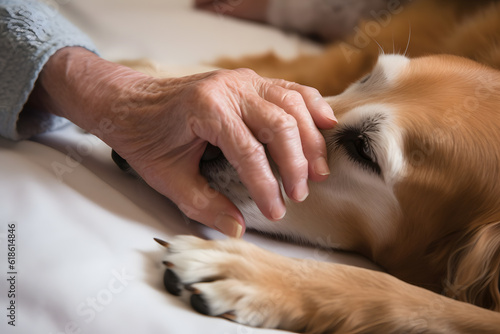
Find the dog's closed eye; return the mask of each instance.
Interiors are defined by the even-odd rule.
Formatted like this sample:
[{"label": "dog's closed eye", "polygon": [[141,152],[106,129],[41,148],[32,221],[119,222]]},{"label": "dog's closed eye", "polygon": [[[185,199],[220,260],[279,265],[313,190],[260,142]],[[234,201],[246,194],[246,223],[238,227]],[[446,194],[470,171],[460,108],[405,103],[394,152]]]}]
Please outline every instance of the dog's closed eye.
[{"label": "dog's closed eye", "polygon": [[342,147],[350,159],[355,162],[381,176],[381,169],[377,162],[376,156],[371,145],[369,137],[359,129],[347,127],[337,133],[335,142],[337,147]]}]

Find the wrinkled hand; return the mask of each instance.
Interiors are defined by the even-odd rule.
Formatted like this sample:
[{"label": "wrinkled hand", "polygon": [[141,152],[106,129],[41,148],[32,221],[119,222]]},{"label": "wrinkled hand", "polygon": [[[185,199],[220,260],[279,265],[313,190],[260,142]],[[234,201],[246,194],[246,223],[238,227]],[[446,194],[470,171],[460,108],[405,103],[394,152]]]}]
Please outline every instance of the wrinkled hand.
[{"label": "wrinkled hand", "polygon": [[[307,179],[323,181],[329,173],[324,140],[316,127],[328,128],[337,123],[330,108],[315,89],[284,81],[261,78],[249,69],[222,70],[180,78],[158,79],[134,71],[128,68],[108,62],[81,48],[65,48],[56,53],[45,66],[40,79],[44,106],[96,134],[119,153],[149,185],[175,202],[188,217],[232,236],[241,236],[244,230],[244,220],[237,207],[224,196],[212,190],[199,172],[199,163],[208,142],[220,148],[228,160],[236,169],[255,202],[266,217],[278,221],[286,212],[278,183],[271,170],[263,145],[265,144],[279,169],[287,196],[296,201],[303,201],[308,195]],[[104,120],[110,120],[109,131],[95,131]]]}]

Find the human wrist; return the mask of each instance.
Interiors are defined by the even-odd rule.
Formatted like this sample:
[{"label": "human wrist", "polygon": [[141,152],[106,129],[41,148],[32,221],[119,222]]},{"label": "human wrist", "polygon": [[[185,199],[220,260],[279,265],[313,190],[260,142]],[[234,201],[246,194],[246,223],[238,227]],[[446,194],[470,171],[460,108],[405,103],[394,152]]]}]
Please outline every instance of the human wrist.
[{"label": "human wrist", "polygon": [[113,112],[115,104],[126,96],[125,92],[129,89],[133,89],[133,84],[148,77],[129,68],[105,60],[93,53],[83,48],[77,47],[68,47],[60,50],[52,56],[43,68],[33,94],[36,104],[48,112],[68,119],[82,128],[103,138],[103,131],[95,131],[103,128],[103,121],[114,123],[115,119],[122,116]]}]

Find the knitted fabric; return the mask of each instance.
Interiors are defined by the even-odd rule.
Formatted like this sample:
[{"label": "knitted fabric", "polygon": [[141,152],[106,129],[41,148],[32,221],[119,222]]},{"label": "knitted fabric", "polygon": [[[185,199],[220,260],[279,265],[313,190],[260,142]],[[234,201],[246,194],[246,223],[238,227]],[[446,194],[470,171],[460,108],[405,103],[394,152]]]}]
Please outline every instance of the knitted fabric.
[{"label": "knitted fabric", "polygon": [[[45,63],[59,49],[70,46],[80,46],[94,52],[96,49],[90,39],[58,13],[55,0],[52,5],[33,0],[0,0],[0,136],[14,140],[24,139],[55,128],[68,121],[41,110],[22,110]],[[23,115],[20,122],[21,110]]]}]

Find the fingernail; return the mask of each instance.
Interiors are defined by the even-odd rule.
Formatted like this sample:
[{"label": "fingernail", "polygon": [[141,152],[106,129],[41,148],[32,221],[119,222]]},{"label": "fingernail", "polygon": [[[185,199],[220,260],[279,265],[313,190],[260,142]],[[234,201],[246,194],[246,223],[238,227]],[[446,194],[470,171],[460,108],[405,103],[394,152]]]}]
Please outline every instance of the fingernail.
[{"label": "fingernail", "polygon": [[317,159],[314,164],[314,171],[319,175],[325,176],[330,174],[330,170],[327,162],[325,158],[323,157],[321,157]]},{"label": "fingernail", "polygon": [[327,119],[335,123],[338,123],[338,121],[331,107],[325,101],[323,97],[317,97],[315,102],[317,103],[322,102],[320,103],[325,103],[328,105],[323,104],[323,109],[322,107],[323,114]]},{"label": "fingernail", "polygon": [[338,121],[333,112],[333,110],[332,112],[330,108],[329,110],[325,111],[325,117],[332,122],[337,124],[338,122]]},{"label": "fingernail", "polygon": [[230,216],[226,214],[220,214],[217,218],[215,222],[215,227],[221,232],[228,236],[236,238],[240,238],[242,234],[242,226],[237,220]]},{"label": "fingernail", "polygon": [[282,219],[285,215],[286,213],[286,209],[281,199],[282,198],[276,198],[275,202],[274,203],[271,207],[271,216],[273,220],[278,220]]},{"label": "fingernail", "polygon": [[300,202],[304,201],[308,196],[309,195],[309,191],[307,181],[307,179],[302,179],[294,188],[292,193],[295,200],[299,201]]}]

